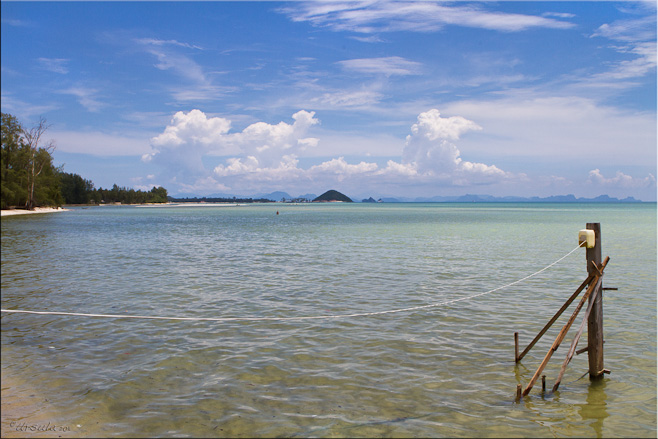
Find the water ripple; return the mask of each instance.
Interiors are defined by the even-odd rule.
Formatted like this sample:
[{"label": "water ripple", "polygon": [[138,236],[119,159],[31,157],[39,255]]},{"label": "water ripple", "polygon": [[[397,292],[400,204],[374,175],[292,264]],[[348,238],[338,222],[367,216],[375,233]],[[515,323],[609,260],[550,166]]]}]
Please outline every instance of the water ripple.
[{"label": "water ripple", "polygon": [[[529,341],[584,278],[584,257],[573,257],[531,281],[473,300],[416,312],[351,319],[306,321],[204,322],[141,321],[2,314],[2,371],[17,380],[40,382],[40,390],[65,419],[75,419],[86,436],[350,437],[619,436],[656,437],[656,329],[656,211],[642,206],[473,206],[449,205],[304,206],[279,205],[224,209],[106,207],[2,223],[2,308],[205,317],[283,317],[366,312],[420,306],[480,293],[516,280],[541,268],[573,248],[577,231],[596,214],[604,226],[605,250],[612,257],[605,281],[621,290],[605,294],[606,366],[614,370],[601,384],[577,379],[587,368],[586,355],[574,358],[559,392],[543,395],[539,389],[518,404],[512,400],[517,383],[527,383],[556,335],[548,335],[519,365],[514,364],[512,334],[518,330],[522,344]],[[558,373],[564,350],[559,350],[546,372],[552,380]]]}]

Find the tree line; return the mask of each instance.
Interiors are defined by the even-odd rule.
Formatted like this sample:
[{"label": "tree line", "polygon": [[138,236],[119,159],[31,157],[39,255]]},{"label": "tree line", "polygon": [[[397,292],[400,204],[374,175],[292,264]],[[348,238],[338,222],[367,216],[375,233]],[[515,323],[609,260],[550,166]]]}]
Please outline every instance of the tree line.
[{"label": "tree line", "polygon": [[269,203],[273,202],[273,200],[262,198],[255,199],[251,198],[223,197],[205,197],[197,198],[199,197],[189,198],[190,197],[182,198],[177,198],[169,197],[168,200],[175,203]]},{"label": "tree line", "polygon": [[83,179],[80,175],[76,174],[60,172],[60,190],[64,199],[64,204],[93,204],[110,203],[133,204],[158,203],[166,203],[168,200],[167,190],[162,187],[155,187],[148,191],[136,190],[131,188],[119,187],[115,183],[111,189],[95,188],[93,183],[89,180]]},{"label": "tree line", "polygon": [[0,176],[1,196],[0,202],[2,210],[12,207],[31,209],[41,206],[52,206],[57,207],[63,204],[81,204],[120,203],[124,204],[163,203],[167,202],[167,189],[160,187],[155,187],[149,191],[134,190],[114,184],[111,189],[95,188],[93,183],[77,174],[63,172],[63,168],[54,166],[52,154],[55,148],[54,141],[44,142],[43,137],[49,126],[42,117],[33,128],[27,129],[11,114],[1,113],[1,133]]}]

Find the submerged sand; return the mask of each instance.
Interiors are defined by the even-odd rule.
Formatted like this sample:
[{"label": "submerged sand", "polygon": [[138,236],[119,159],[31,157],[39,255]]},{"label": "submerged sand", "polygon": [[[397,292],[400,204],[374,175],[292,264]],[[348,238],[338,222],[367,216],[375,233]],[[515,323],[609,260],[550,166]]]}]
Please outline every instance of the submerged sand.
[{"label": "submerged sand", "polygon": [[1,438],[49,437],[68,437],[79,436],[79,430],[78,426],[67,423],[57,416],[51,409],[47,400],[31,385],[10,376],[3,369],[2,373],[1,410]]}]

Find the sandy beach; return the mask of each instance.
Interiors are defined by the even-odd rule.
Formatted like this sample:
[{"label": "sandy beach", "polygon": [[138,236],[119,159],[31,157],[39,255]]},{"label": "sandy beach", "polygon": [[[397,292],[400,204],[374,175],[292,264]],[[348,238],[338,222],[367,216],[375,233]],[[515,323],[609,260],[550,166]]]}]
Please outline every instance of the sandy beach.
[{"label": "sandy beach", "polygon": [[0,211],[2,217],[7,216],[22,215],[33,214],[37,214],[68,211],[69,210],[60,207],[56,208],[48,207],[38,207],[33,210],[17,209],[10,209],[4,210],[4,209]]}]

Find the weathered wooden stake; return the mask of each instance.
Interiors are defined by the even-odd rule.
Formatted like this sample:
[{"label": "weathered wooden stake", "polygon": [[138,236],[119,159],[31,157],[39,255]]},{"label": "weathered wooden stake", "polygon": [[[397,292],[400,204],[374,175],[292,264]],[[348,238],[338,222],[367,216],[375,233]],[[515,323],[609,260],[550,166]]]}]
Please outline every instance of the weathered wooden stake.
[{"label": "weathered wooden stake", "polygon": [[516,397],[517,402],[521,399],[522,395],[522,386],[521,384],[517,384]]},{"label": "weathered wooden stake", "polygon": [[590,283],[586,292],[574,311],[574,312],[568,321],[564,326],[558,335],[551,348],[546,355],[544,359],[521,395],[525,396],[528,394],[534,385],[542,371],[543,371],[554,352],[556,351],[563,340],[585,302],[589,299],[593,291],[601,286],[599,281],[601,277],[598,273],[602,273],[610,258],[606,258],[600,267],[596,267],[597,273],[593,275],[594,277]]},{"label": "weathered wooden stake", "polygon": [[578,288],[572,295],[563,305],[558,311],[549,321],[529,344],[520,355],[516,355],[516,362],[519,362],[534,346],[569,306],[588,285],[593,279],[593,275],[590,275]]},{"label": "weathered wooden stake", "polygon": [[[595,288],[590,299],[583,321],[577,332],[572,344],[560,371],[557,379],[552,390],[554,392],[557,390],[561,382],[563,376],[566,370],[567,366],[575,353],[578,342],[587,323],[593,306],[594,301],[591,300],[592,297],[597,294],[597,288]],[[600,284],[602,280],[600,277],[598,283]]]},{"label": "weathered wooden stake", "polygon": [[[594,302],[592,309],[588,318],[588,349],[589,371],[590,379],[601,377],[604,369],[603,356],[603,332],[602,285],[599,285],[599,290],[597,294],[592,294],[590,300]],[[587,266],[588,274],[592,275],[597,274],[597,267],[600,266],[602,258],[600,223],[587,223],[586,229],[595,231],[595,247],[586,249]]]},{"label": "weathered wooden stake", "polygon": [[518,332],[516,332],[514,333],[515,351],[515,362],[518,362],[519,360],[519,336]]},{"label": "weathered wooden stake", "polygon": [[545,392],[546,390],[546,375],[542,375],[542,391]]}]

